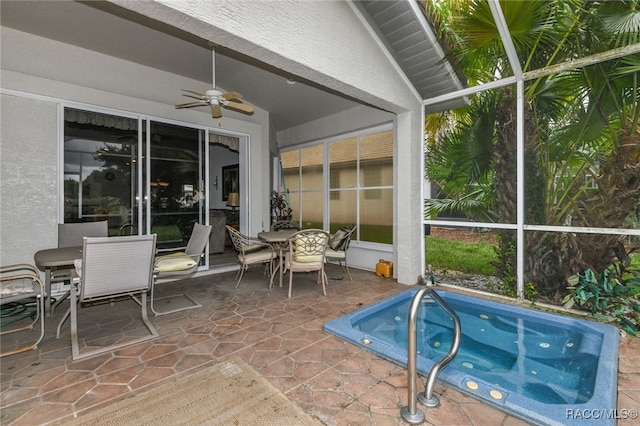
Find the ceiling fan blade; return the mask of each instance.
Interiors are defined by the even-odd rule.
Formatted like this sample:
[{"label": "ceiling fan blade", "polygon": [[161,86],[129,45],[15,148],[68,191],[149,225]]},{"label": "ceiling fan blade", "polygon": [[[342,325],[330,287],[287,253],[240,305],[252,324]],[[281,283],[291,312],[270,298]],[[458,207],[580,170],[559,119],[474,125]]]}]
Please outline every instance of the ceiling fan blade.
[{"label": "ceiling fan blade", "polygon": [[[201,98],[203,98],[206,96],[203,94],[192,90],[186,89],[181,89],[184,91],[189,93],[194,94]],[[188,96],[190,95],[186,95],[184,96]]]},{"label": "ceiling fan blade", "polygon": [[233,91],[235,92],[228,92],[221,95],[221,97],[227,100],[242,99],[242,95],[240,93]]},{"label": "ceiling fan blade", "polygon": [[199,101],[197,102],[192,102],[174,105],[176,109],[184,108],[188,108],[192,107],[208,105],[205,101]]},{"label": "ceiling fan blade", "polygon": [[195,96],[187,94],[183,94],[183,96],[188,97],[193,99],[197,99],[201,101],[205,102],[207,101],[207,97],[205,96]]},{"label": "ceiling fan blade", "polygon": [[222,115],[222,113],[220,105],[213,105],[215,106],[211,106],[212,118],[220,118]]},{"label": "ceiling fan blade", "polygon": [[252,114],[254,110],[251,106],[239,102],[227,101],[222,104],[226,107],[249,114]]}]

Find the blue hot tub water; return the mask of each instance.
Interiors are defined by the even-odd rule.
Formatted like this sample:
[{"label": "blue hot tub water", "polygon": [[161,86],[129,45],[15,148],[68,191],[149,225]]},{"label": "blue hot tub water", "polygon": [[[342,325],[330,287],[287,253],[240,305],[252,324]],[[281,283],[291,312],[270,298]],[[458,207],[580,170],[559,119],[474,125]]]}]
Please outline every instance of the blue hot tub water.
[{"label": "blue hot tub water", "polygon": [[[450,305],[460,318],[462,333],[460,349],[452,361],[440,372],[439,380],[526,421],[545,425],[582,423],[586,420],[577,414],[588,413],[599,424],[615,424],[615,416],[617,385],[618,330],[611,326],[438,290],[438,294]],[[324,330],[406,367],[407,363],[407,323],[408,309],[417,288],[399,294],[326,323]],[[426,376],[433,364],[446,355],[452,344],[453,322],[446,312],[427,296],[423,301],[418,313],[417,365],[419,374]]]}]

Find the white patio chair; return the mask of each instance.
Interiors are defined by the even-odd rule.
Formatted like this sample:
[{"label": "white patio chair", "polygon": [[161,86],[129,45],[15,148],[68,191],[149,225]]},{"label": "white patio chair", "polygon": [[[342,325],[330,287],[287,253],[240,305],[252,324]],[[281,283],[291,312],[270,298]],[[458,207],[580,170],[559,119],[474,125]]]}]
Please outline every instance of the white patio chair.
[{"label": "white patio chair", "polygon": [[65,247],[82,246],[84,237],[108,237],[108,221],[73,223],[68,223],[58,224],[58,247],[60,248]]},{"label": "white patio chair", "polygon": [[341,267],[343,271],[345,271],[349,277],[349,280],[352,280],[348,267],[347,254],[352,236],[355,231],[356,227],[343,227],[338,230],[331,238],[329,241],[325,256],[327,261],[336,260]]},{"label": "white patio chair", "polygon": [[[147,317],[146,297],[152,286],[153,280],[153,262],[155,254],[156,235],[110,237],[84,237],[82,261],[77,263],[71,287],[70,307],[61,320],[56,331],[59,338],[62,325],[70,315],[72,355],[74,360],[92,356],[157,337],[158,333]],[[78,338],[78,317],[81,312],[92,307],[92,302],[108,300],[112,302],[123,297],[130,297],[137,302],[136,295],[141,297],[140,305],[142,320],[151,334],[123,342],[80,353]]]},{"label": "white patio chair", "polygon": [[[72,223],[66,223],[58,224],[58,248],[82,246],[84,237],[108,237],[108,221],[104,220],[105,221]],[[72,275],[70,270],[55,270],[51,277],[51,283],[71,283]],[[51,304],[51,316],[55,310],[58,305],[69,297],[70,292],[68,291],[58,298],[55,302]],[[51,298],[51,295],[46,296]]]},{"label": "white patio chair", "polygon": [[[40,332],[35,341],[12,349],[11,345],[4,341],[1,348],[5,351],[0,353],[0,357],[26,351],[37,347],[44,335],[44,306],[45,290],[36,267],[26,264],[0,266],[0,305],[4,314],[1,335],[8,335],[20,331],[32,329],[39,323]],[[34,312],[30,307],[31,303],[36,307]],[[16,315],[7,315],[11,311]],[[11,310],[5,309],[12,306]],[[26,324],[22,323],[26,320]]]},{"label": "white patio chair", "polygon": [[[204,256],[206,247],[212,227],[209,225],[203,225],[199,223],[195,223],[186,247],[169,249],[158,250],[157,253],[163,253],[172,252],[172,253],[156,257],[154,264],[155,272],[155,278],[154,283],[151,289],[150,302],[151,309],[155,316],[170,314],[177,312],[201,307],[201,305],[184,293],[160,298],[155,298],[154,293],[155,286],[158,284],[158,280],[162,280],[170,278],[184,278],[197,272],[201,260]],[[160,312],[156,310],[155,303],[156,301],[173,299],[177,297],[184,297],[192,304]]]},{"label": "white patio chair", "polygon": [[243,277],[243,275],[250,265],[259,264],[266,264],[270,276],[273,272],[273,263],[277,256],[273,246],[258,239],[246,236],[231,226],[227,225],[226,227],[235,249],[238,255],[238,261],[241,266],[236,276],[237,280],[235,287],[237,289]]},{"label": "white patio chair", "polygon": [[325,254],[330,236],[328,232],[318,229],[307,229],[295,233],[289,237],[288,241],[289,249],[284,258],[284,272],[289,271],[289,286],[288,297],[291,297],[293,277],[294,272],[310,272],[317,271],[318,275],[318,283],[321,283],[323,293],[326,297],[326,286],[327,278],[324,270],[325,258]]},{"label": "white patio chair", "polygon": [[298,224],[297,222],[290,220],[279,220],[272,223],[270,229],[271,231],[275,231],[283,229],[290,229],[301,230],[301,228]]}]

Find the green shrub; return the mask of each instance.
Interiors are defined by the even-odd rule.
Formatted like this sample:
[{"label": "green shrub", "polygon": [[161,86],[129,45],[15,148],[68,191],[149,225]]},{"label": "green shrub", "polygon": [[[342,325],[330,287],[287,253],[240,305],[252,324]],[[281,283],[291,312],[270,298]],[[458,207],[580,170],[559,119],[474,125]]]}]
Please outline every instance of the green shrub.
[{"label": "green shrub", "polygon": [[576,274],[567,279],[570,285],[568,288],[569,292],[563,300],[565,308],[577,307],[591,312],[594,317],[598,318],[602,316],[615,317],[620,328],[637,337],[640,327],[640,302],[637,297],[640,292],[640,270],[627,268],[624,263],[619,262],[612,265],[599,274],[588,269],[582,274]]}]

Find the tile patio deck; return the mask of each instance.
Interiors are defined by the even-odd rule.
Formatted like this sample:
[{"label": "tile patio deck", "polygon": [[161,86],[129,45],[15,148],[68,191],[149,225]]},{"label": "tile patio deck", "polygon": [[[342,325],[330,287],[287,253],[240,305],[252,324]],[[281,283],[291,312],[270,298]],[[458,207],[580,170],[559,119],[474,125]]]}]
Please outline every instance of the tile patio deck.
[{"label": "tile patio deck", "polygon": [[[46,335],[38,349],[1,358],[0,425],[25,425],[64,424],[65,419],[160,383],[173,376],[188,374],[206,365],[232,357],[240,357],[260,372],[292,400],[326,425],[403,425],[399,408],[407,404],[406,370],[322,331],[324,322],[406,289],[392,280],[377,277],[371,272],[352,269],[353,281],[332,279],[343,275],[337,266],[327,267],[330,278],[326,297],[322,296],[314,275],[296,275],[292,298],[287,300],[287,286],[269,291],[266,277],[259,267],[249,269],[238,290],[234,289],[234,272],[206,276],[182,281],[179,286],[202,303],[202,308],[159,317],[151,317],[160,334],[159,338],[83,360],[72,361],[68,325],[64,326],[61,338],[55,339],[55,329],[68,303],[47,318]],[[439,408],[425,410],[427,425],[521,425],[525,423],[438,383],[435,389],[442,402]],[[631,413],[640,409],[640,340],[626,337],[621,339],[618,386],[618,413]],[[80,327],[80,336],[98,336],[103,329],[110,335],[116,334],[129,323],[128,312],[139,313],[132,301],[88,308]],[[158,294],[176,292],[177,283],[159,286]],[[622,419],[617,423],[622,426],[637,424],[635,419]],[[419,391],[424,390],[424,380],[420,378]],[[96,327],[97,320],[103,318],[102,328]]]}]

